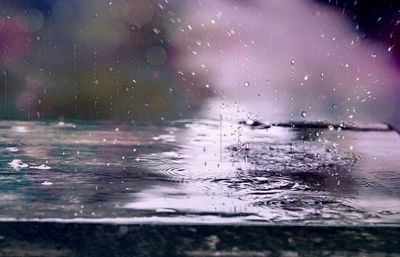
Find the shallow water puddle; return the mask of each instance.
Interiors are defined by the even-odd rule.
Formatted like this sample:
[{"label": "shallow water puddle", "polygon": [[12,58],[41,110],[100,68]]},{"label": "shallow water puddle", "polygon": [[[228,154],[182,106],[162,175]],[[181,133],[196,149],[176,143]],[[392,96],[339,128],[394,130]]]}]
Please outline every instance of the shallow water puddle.
[{"label": "shallow water puddle", "polygon": [[69,123],[1,121],[0,126],[0,149],[1,153],[0,180],[0,216],[3,220],[15,219],[26,220],[48,220],[129,223],[246,223],[265,222],[275,224],[315,224],[326,225],[397,224],[400,220],[400,168],[399,135],[393,130],[379,130],[342,129],[338,126],[283,126],[284,123],[267,126],[252,126],[251,122],[240,123],[236,120],[193,119],[169,122],[159,126],[151,125],[116,125],[110,122],[77,122]]}]

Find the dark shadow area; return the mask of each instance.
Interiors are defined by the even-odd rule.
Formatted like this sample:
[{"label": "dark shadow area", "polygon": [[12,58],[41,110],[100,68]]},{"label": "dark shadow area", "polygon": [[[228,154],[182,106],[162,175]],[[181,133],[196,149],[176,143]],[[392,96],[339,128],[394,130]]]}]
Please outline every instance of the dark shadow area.
[{"label": "dark shadow area", "polygon": [[397,246],[400,242],[398,236],[400,232],[399,228],[372,227],[342,227],[260,226],[211,226],[181,225],[177,226],[151,225],[120,225],[43,223],[27,222],[23,223],[4,222],[0,224],[0,234],[3,238],[0,242],[1,256],[121,256],[248,256],[396,256],[400,253]]}]

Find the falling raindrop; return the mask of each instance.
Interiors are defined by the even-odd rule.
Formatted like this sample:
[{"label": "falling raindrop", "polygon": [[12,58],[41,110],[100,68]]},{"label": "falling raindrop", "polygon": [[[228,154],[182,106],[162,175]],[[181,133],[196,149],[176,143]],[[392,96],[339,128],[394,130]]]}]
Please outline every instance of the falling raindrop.
[{"label": "falling raindrop", "polygon": [[[78,103],[79,87],[78,82],[75,82],[75,95],[74,99],[75,111],[76,115],[78,112]],[[76,77],[77,75],[77,45],[75,42],[73,45],[73,53],[74,71]]]},{"label": "falling raindrop", "polygon": [[290,64],[291,62],[291,74],[295,73],[294,72],[294,66],[295,62],[294,59],[291,59]]},{"label": "falling raindrop", "polygon": [[6,70],[4,70],[2,74],[4,77],[4,88],[5,86],[4,93],[4,108],[6,113],[5,114],[7,120],[9,119],[8,110],[8,71]]}]

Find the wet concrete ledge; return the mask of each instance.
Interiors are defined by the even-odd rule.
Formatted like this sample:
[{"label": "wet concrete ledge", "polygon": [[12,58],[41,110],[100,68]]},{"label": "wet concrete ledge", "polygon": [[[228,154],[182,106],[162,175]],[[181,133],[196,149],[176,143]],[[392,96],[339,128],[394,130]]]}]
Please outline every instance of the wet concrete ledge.
[{"label": "wet concrete ledge", "polygon": [[38,222],[0,222],[0,256],[333,256],[400,256],[400,227],[349,227],[305,226],[243,226],[221,225],[122,225],[74,223]]}]

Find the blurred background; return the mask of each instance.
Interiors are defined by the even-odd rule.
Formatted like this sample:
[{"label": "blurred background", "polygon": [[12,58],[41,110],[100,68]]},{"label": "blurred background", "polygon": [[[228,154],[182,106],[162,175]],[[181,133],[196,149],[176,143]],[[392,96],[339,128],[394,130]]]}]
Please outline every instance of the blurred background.
[{"label": "blurred background", "polygon": [[248,116],[270,120],[306,119],[315,120],[325,119],[350,122],[360,120],[369,120],[399,124],[400,118],[396,108],[400,105],[400,52],[399,48],[400,6],[399,1],[283,0],[201,0],[195,1],[161,0],[1,0],[0,6],[0,116],[4,119],[85,119],[146,120],[154,121],[190,117],[216,99],[229,109],[240,108]]}]

